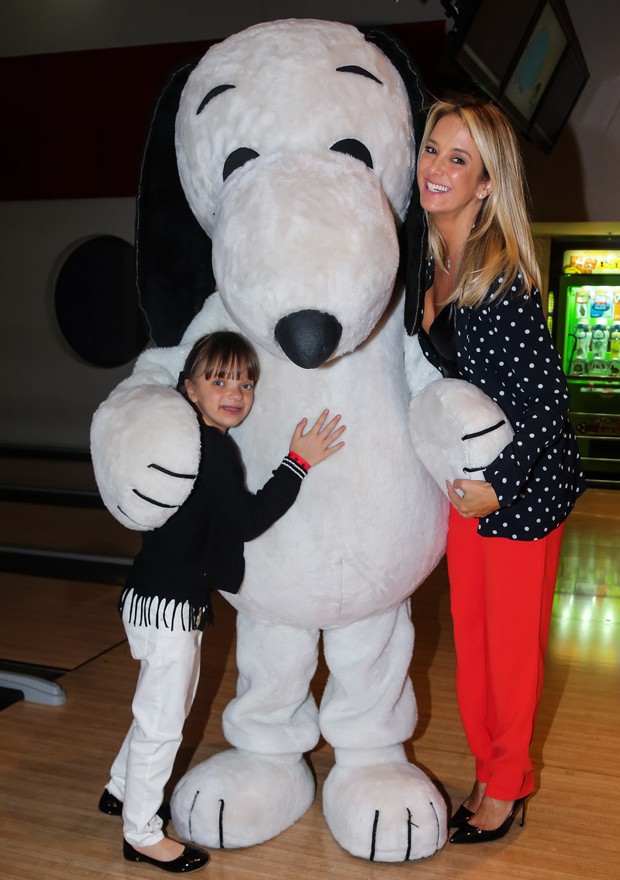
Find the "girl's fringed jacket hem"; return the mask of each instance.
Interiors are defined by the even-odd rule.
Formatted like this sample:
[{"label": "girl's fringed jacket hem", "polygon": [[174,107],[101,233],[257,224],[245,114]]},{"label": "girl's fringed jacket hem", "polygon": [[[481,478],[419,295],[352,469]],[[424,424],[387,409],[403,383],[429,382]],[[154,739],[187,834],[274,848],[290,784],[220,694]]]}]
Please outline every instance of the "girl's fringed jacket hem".
[{"label": "girl's fringed jacket hem", "polygon": [[157,628],[163,627],[172,630],[179,627],[184,631],[203,630],[206,624],[213,624],[213,613],[210,603],[195,609],[189,602],[176,599],[140,595],[131,587],[126,587],[122,592],[119,602],[119,612],[131,623],[136,626],[153,626]]}]

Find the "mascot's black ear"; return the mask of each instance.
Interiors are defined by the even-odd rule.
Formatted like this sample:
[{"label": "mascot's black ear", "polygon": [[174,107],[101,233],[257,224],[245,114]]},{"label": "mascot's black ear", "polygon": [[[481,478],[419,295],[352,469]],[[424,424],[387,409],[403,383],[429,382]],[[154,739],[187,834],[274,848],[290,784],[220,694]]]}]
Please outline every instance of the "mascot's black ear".
[{"label": "mascot's black ear", "polygon": [[185,330],[215,286],[211,261],[211,242],[191,212],[180,183],[175,152],[175,121],[182,89],[197,63],[196,59],[183,65],[172,73],[159,98],[152,117],[142,164],[138,194],[136,225],[137,280],[140,303],[148,320],[152,342],[159,346],[172,346],[178,344]]},{"label": "mascot's black ear", "polygon": [[[420,206],[420,198],[416,175],[414,177],[410,206],[401,233],[401,268],[404,272],[406,286],[404,319],[407,333],[411,335],[418,331],[421,321],[425,275],[427,231],[424,213]],[[364,32],[366,40],[375,44],[388,58],[401,76],[409,97],[417,150],[421,142],[430,101],[419,71],[402,44],[389,30],[381,28],[372,28]]]}]

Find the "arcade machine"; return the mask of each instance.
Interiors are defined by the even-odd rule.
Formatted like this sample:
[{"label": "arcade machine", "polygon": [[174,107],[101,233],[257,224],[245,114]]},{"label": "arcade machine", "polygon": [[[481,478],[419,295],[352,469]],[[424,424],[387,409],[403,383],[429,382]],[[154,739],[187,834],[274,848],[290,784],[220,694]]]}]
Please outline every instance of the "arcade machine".
[{"label": "arcade machine", "polygon": [[588,482],[599,487],[620,488],[620,251],[584,250],[568,250],[563,253],[562,273],[557,280],[557,294],[550,293],[549,310],[550,328],[567,377],[570,397],[570,419],[576,434]]}]

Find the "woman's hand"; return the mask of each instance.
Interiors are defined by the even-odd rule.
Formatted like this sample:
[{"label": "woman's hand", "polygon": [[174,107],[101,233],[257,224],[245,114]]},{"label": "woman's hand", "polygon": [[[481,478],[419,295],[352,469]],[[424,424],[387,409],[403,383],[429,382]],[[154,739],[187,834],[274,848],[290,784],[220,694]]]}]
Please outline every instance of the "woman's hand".
[{"label": "woman's hand", "polygon": [[451,483],[446,481],[447,491],[453,507],[464,517],[484,517],[498,510],[500,506],[496,493],[488,482],[468,479],[457,479]]},{"label": "woman's hand", "polygon": [[291,441],[290,450],[303,458],[311,466],[316,465],[339,450],[345,445],[343,441],[337,442],[347,427],[339,424],[341,415],[336,415],[328,423],[329,410],[325,409],[312,427],[304,435],[303,431],[307,424],[307,419],[303,418],[296,427]]}]

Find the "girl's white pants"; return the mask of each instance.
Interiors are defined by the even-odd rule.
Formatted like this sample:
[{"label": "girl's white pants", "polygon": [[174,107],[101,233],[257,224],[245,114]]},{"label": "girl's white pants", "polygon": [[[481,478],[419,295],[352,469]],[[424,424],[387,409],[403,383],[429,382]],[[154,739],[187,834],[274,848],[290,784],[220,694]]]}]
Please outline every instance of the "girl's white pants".
[{"label": "girl's white pants", "polygon": [[131,604],[129,600],[124,607],[123,620],[132,657],[140,662],[139,676],[132,705],[133,721],[111,769],[111,778],[106,788],[123,803],[123,837],[133,846],[147,847],[163,839],[162,821],[157,813],[164,796],[164,788],[171,775],[176,755],[181,742],[184,723],[194,700],[199,678],[202,630],[167,629],[161,613],[157,621],[158,625],[135,626],[127,618]]}]

